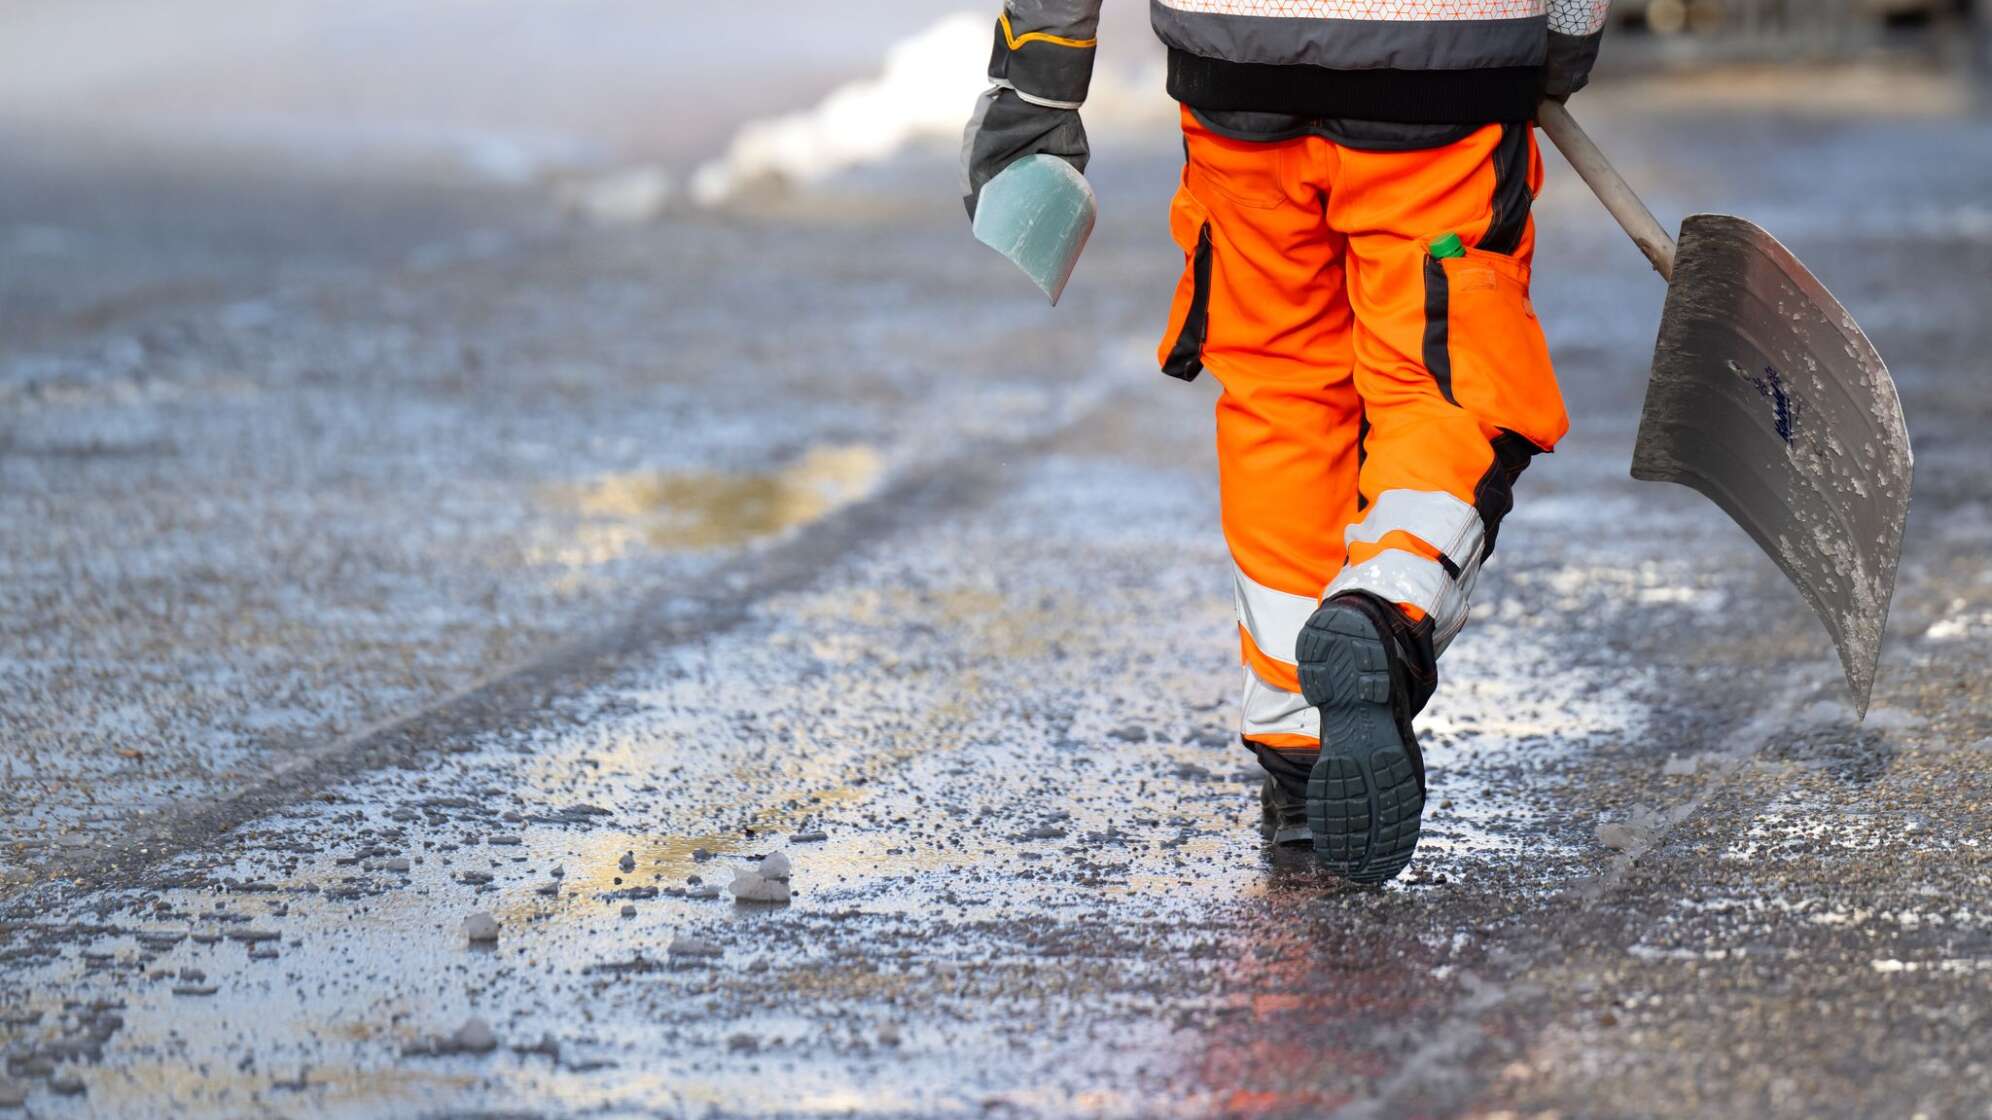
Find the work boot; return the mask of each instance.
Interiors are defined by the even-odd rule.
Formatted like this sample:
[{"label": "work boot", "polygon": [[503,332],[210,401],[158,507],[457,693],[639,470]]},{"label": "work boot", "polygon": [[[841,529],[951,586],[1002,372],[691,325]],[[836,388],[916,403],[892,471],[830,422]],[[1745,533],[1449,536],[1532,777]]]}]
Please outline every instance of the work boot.
[{"label": "work boot", "polygon": [[1304,806],[1315,853],[1328,870],[1357,884],[1377,884],[1395,877],[1409,863],[1418,840],[1425,792],[1424,763],[1410,722],[1437,684],[1428,626],[1412,625],[1394,606],[1363,592],[1348,592],[1324,601],[1304,627],[1295,648],[1304,698],[1321,712],[1321,753],[1309,773]]},{"label": "work boot", "polygon": [[1258,759],[1265,775],[1261,790],[1262,818],[1261,833],[1267,841],[1277,846],[1312,850],[1312,834],[1307,823],[1305,808],[1305,792],[1308,778],[1317,755],[1314,750],[1278,749],[1248,740],[1241,741]]},{"label": "work boot", "polygon": [[1312,848],[1312,834],[1307,820],[1305,795],[1289,789],[1269,773],[1264,779],[1261,791],[1262,815],[1262,833],[1268,842],[1280,847]]}]

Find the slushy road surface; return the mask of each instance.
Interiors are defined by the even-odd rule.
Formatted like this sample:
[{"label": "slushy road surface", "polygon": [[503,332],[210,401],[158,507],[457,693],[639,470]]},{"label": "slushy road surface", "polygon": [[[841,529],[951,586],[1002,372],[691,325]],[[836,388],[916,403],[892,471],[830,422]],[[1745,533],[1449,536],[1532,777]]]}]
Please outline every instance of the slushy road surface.
[{"label": "slushy road surface", "polygon": [[[1992,268],[1992,128],[1943,105],[1901,120],[1842,113],[1826,88],[1804,113],[1598,91],[1583,114],[1666,216],[1712,207],[1750,215],[1787,239],[1861,319],[1896,372],[1918,448],[1918,493],[1874,713],[1855,725],[1823,632],[1765,558],[1698,496],[1623,477],[1662,288],[1565,169],[1552,164],[1535,289],[1577,423],[1568,444],[1530,469],[1425,728],[1434,795],[1419,861],[1386,890],[1348,890],[1262,848],[1250,759],[1232,741],[1233,635],[1208,436],[1211,387],[1160,379],[1149,353],[1180,262],[1161,220],[1179,159],[1165,135],[1101,140],[1102,228],[1057,312],[966,235],[945,156],[913,154],[808,193],[605,229],[567,221],[547,188],[136,149],[26,127],[0,177],[0,614],[0,1039],[8,1098],[43,1116],[701,1115],[1982,1116],[1988,1094],[1988,670],[1992,650],[1984,283]],[[793,864],[787,904],[736,904],[727,884],[776,850]],[[496,942],[470,944],[465,917],[495,918]]]}]

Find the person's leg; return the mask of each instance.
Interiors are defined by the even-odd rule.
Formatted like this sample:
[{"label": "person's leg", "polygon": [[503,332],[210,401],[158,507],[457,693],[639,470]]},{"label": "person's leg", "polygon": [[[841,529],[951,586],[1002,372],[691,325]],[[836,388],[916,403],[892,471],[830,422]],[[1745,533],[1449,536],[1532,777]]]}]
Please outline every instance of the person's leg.
[{"label": "person's leg", "polygon": [[[1409,723],[1436,685],[1436,658],[1464,626],[1474,582],[1512,500],[1510,486],[1534,453],[1551,449],[1568,425],[1527,289],[1534,241],[1530,204],[1540,181],[1540,161],[1529,125],[1492,125],[1446,147],[1406,152],[1341,150],[1327,221],[1348,236],[1349,297],[1354,311],[1355,382],[1369,425],[1360,479],[1363,513],[1346,532],[1347,562],[1327,586],[1322,607],[1306,625],[1298,652],[1304,693],[1321,707],[1325,739],[1338,748],[1317,765],[1308,793],[1317,849],[1334,868],[1360,881],[1381,881],[1401,871],[1415,847],[1424,791],[1423,764]],[[1459,256],[1432,242],[1451,234],[1464,246]]]},{"label": "person's leg", "polygon": [[[1360,483],[1366,507],[1361,523],[1349,531],[1349,564],[1329,590],[1370,590],[1429,623],[1434,647],[1441,652],[1464,624],[1473,581],[1511,504],[1510,484],[1535,453],[1551,449],[1567,428],[1567,419],[1528,290],[1535,238],[1530,206],[1542,172],[1530,126],[1490,125],[1456,144],[1421,152],[1346,152],[1330,222],[1350,232],[1350,297],[1355,309],[1356,384],[1371,424]],[[1430,244],[1448,233],[1460,238],[1463,256],[1433,256]]]},{"label": "person's leg", "polygon": [[1187,166],[1172,212],[1172,229],[1188,260],[1159,356],[1166,371],[1188,378],[1207,367],[1224,386],[1215,410],[1224,528],[1233,559],[1243,678],[1241,735],[1296,804],[1319,745],[1318,713],[1302,696],[1294,656],[1295,640],[1325,586],[1343,564],[1342,532],[1355,513],[1360,407],[1351,376],[1350,315],[1341,260],[1342,239],[1325,228],[1318,182],[1327,144],[1316,139],[1263,144],[1227,140],[1204,130],[1185,114]]}]

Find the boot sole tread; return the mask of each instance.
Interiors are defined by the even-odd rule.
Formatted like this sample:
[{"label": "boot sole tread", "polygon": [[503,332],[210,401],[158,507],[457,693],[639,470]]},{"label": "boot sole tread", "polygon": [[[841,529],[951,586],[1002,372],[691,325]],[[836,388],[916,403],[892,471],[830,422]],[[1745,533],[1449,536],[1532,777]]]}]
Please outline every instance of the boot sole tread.
[{"label": "boot sole tread", "polygon": [[1306,808],[1316,855],[1331,872],[1358,884],[1378,884],[1397,876],[1411,860],[1419,838],[1423,804],[1415,767],[1392,713],[1389,653],[1372,620],[1355,608],[1330,604],[1320,607],[1304,627],[1296,649],[1304,698],[1320,711],[1322,750],[1308,780]]}]

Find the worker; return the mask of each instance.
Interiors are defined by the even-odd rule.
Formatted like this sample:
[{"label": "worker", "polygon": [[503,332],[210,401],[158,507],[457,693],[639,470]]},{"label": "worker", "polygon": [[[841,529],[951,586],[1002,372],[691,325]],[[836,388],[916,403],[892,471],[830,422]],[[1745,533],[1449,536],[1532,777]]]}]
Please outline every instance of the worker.
[{"label": "worker", "polygon": [[[1418,840],[1427,776],[1412,722],[1436,689],[1438,658],[1465,624],[1476,578],[1512,505],[1512,486],[1535,454],[1552,451],[1569,424],[1529,293],[1535,230],[1530,209],[1544,173],[1531,121],[1542,98],[1562,100],[1585,85],[1597,54],[1609,0],[1151,0],[1152,26],[1167,47],[1168,92],[1180,103],[1187,161],[1169,220],[1185,262],[1157,358],[1164,373],[1188,381],[1208,369],[1222,386],[1215,415],[1223,525],[1233,563],[1243,683],[1239,733],[1266,771],[1261,793],[1268,836],[1276,845],[1309,848],[1330,872],[1360,884],[1387,881],[1407,866]],[[1079,113],[1092,76],[1100,0],[1006,0],[995,29],[989,88],[978,101],[964,137],[964,198],[972,217],[982,186],[1016,160],[1042,152],[1085,170],[1089,147]]]}]

